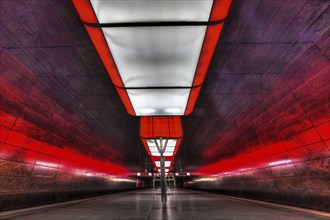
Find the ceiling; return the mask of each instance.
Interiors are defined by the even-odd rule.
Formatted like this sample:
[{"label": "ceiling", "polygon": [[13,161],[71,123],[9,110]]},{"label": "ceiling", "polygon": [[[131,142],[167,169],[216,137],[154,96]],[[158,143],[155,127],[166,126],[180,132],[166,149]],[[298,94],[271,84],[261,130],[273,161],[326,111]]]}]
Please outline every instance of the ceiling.
[{"label": "ceiling", "polygon": [[[329,58],[328,42],[329,28],[326,18],[329,1],[291,0],[234,0],[227,20],[194,111],[192,115],[183,118],[184,138],[178,154],[178,160],[184,161],[189,169],[195,169],[203,165],[250,150],[262,144],[272,141],[268,136],[263,141],[259,132],[270,133],[273,128],[266,122],[269,117],[276,117],[277,112],[269,116],[267,111],[283,99],[286,104],[283,111],[289,109],[290,103],[285,96],[313,77],[301,70],[315,66],[325,68]],[[5,50],[15,57],[54,92],[61,97],[62,104],[67,109],[74,109],[90,129],[96,131],[122,154],[123,163],[132,168],[137,168],[146,154],[139,137],[139,118],[127,114],[71,2],[59,0],[37,1],[24,0],[20,1],[5,0],[0,3],[2,8],[0,21],[1,29],[1,53]],[[262,123],[264,126],[262,132],[258,130]],[[323,58],[313,59],[318,56]]]}]

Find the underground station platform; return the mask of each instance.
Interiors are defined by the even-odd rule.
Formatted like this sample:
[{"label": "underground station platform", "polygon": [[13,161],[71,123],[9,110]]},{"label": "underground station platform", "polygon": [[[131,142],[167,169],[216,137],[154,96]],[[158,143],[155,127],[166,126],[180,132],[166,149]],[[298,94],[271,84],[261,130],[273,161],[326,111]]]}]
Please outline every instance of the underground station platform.
[{"label": "underground station platform", "polygon": [[329,0],[0,0],[0,219],[29,219],[33,220],[64,219],[72,220],[79,219],[254,219],[330,219],[330,43]]}]

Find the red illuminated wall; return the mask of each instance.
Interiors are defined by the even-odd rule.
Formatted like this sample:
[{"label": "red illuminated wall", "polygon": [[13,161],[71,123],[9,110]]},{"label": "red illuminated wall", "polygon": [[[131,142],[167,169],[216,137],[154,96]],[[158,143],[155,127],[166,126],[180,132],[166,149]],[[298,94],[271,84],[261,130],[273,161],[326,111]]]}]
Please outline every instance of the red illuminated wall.
[{"label": "red illuminated wall", "polygon": [[128,170],[119,164],[122,155],[112,146],[95,132],[87,127],[83,119],[74,109],[66,109],[64,100],[46,84],[38,80],[34,73],[29,70],[6,50],[2,50],[1,57],[2,62],[0,79],[1,84],[0,91],[1,96],[0,113],[0,172],[0,208],[4,210],[61,201],[102,194],[136,187],[135,182],[128,178]]},{"label": "red illuminated wall", "polygon": [[240,196],[328,211],[330,210],[330,130],[329,102],[330,98],[329,75],[329,53],[317,47],[327,40],[327,37],[320,37],[315,44],[305,51],[285,72],[281,73],[268,90],[259,96],[255,102],[242,114],[238,116],[233,127],[211,148],[204,152],[203,157],[214,160],[218,157],[217,161],[200,168],[201,177],[195,180],[192,186],[194,188],[214,191],[231,195]]}]

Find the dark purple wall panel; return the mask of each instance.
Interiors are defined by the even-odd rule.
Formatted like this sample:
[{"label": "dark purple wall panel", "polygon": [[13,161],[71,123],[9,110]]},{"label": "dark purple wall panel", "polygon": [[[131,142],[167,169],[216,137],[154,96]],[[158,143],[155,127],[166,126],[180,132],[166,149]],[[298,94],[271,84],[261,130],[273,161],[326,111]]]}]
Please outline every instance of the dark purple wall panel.
[{"label": "dark purple wall panel", "polygon": [[0,180],[0,206],[2,210],[25,207],[29,206],[103,194],[122,190],[135,188],[135,180],[128,177],[129,171],[123,164],[121,153],[101,136],[87,126],[78,113],[73,109],[69,111],[64,109],[60,102],[61,98],[44,83],[42,82],[7,50],[3,50],[1,54],[2,67],[0,76],[1,84],[0,127],[1,131],[0,140],[0,165],[1,169]]},{"label": "dark purple wall panel", "polygon": [[234,1],[234,2],[214,59],[193,116],[183,121],[185,133],[183,143],[186,147],[187,168],[195,171],[201,176],[193,181],[191,187],[198,189],[209,190],[226,194],[270,201],[321,210],[330,211],[330,139],[330,131],[329,40],[329,23],[326,18],[329,11],[329,2],[320,1]]}]

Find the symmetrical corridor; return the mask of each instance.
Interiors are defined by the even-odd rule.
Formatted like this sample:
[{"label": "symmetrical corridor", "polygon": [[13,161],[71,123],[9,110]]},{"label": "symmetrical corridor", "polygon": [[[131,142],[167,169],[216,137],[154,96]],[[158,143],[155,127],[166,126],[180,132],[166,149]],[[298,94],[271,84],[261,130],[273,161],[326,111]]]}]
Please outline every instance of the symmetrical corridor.
[{"label": "symmetrical corridor", "polygon": [[330,0],[0,0],[0,219],[60,220],[97,219],[258,219],[330,219],[330,19]]}]

